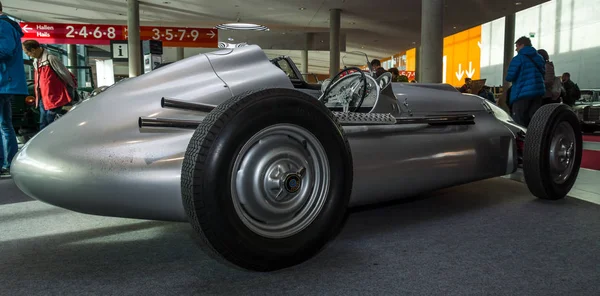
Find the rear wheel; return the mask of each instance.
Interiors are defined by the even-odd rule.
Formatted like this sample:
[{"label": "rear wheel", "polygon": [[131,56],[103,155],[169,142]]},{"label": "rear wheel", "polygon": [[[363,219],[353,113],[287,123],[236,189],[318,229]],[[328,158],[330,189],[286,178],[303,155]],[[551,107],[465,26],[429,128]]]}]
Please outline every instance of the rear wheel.
[{"label": "rear wheel", "polygon": [[541,107],[535,114],[531,121],[526,133],[523,164],[523,170],[526,183],[530,191],[539,198],[553,200],[564,198],[572,188],[577,178],[582,158],[582,137],[581,128],[576,114],[565,105],[561,104],[549,104]]},{"label": "rear wheel", "polygon": [[347,209],[352,183],[352,161],[349,146],[341,128],[330,111],[314,98],[292,89],[270,89],[235,97],[217,107],[203,121],[192,138],[185,155],[182,173],[182,194],[190,222],[202,239],[209,252],[239,267],[259,271],[270,271],[298,264],[317,254],[341,229],[347,217]]}]

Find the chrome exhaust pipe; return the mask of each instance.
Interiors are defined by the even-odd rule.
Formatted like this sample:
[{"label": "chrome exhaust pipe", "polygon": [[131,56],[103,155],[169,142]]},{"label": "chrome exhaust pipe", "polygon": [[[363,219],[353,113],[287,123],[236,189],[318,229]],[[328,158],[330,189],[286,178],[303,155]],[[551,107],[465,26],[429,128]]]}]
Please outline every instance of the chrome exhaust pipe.
[{"label": "chrome exhaust pipe", "polygon": [[163,97],[161,100],[161,104],[162,108],[171,108],[185,110],[194,111],[207,112],[211,112],[216,106],[214,105],[198,103],[193,103],[174,99],[168,98]]},{"label": "chrome exhaust pipe", "polygon": [[166,118],[157,118],[139,117],[138,124],[140,128],[169,128],[192,129],[196,129],[201,123],[201,121],[191,120],[170,119]]}]

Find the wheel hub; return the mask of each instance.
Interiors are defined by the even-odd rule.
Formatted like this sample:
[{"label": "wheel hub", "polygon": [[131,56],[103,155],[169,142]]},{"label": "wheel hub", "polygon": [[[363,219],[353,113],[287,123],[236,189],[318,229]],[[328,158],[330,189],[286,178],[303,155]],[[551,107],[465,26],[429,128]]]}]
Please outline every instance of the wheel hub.
[{"label": "wheel hub", "polygon": [[264,187],[267,189],[265,193],[266,198],[275,203],[288,201],[295,197],[301,190],[303,176],[306,172],[306,168],[290,159],[283,159],[276,162],[269,168],[267,170]]},{"label": "wheel hub", "polygon": [[320,212],[328,195],[329,187],[329,167],[326,153],[319,141],[312,133],[298,126],[287,124],[279,124],[267,128],[259,132],[246,142],[237,156],[233,168],[231,183],[231,192],[237,215],[248,228],[259,235],[271,238],[280,238],[292,235],[309,226]]},{"label": "wheel hub", "polygon": [[550,147],[550,168],[553,179],[558,185],[567,181],[573,170],[573,166],[575,159],[575,133],[571,126],[567,122],[563,122],[557,126],[552,139]]}]

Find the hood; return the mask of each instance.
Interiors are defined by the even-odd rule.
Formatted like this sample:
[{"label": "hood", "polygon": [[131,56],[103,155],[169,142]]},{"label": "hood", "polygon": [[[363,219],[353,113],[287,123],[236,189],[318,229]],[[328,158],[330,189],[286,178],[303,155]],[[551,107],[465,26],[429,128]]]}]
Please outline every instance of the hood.
[{"label": "hood", "polygon": [[12,20],[5,15],[0,15],[0,20],[6,21],[13,26],[13,27],[19,35],[20,39],[21,38],[25,35],[24,34],[19,24],[16,22]]},{"label": "hood", "polygon": [[537,55],[538,54],[536,49],[534,47],[530,46],[524,46],[519,52],[519,54],[531,56],[532,57]]}]

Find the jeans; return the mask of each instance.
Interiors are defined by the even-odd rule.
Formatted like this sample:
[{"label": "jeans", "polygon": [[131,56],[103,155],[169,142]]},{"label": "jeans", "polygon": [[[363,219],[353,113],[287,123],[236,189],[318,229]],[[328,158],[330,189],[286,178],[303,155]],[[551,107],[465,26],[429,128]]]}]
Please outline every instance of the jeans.
[{"label": "jeans", "polygon": [[11,162],[18,151],[18,147],[16,135],[12,122],[12,115],[11,102],[14,95],[0,94],[0,166],[4,169],[10,169]]},{"label": "jeans", "polygon": [[520,99],[512,104],[511,112],[514,121],[518,124],[522,126],[527,128],[531,120],[535,113],[542,105],[542,100],[541,96],[536,98],[524,98]]},{"label": "jeans", "polygon": [[40,131],[53,122],[56,118],[58,111],[61,110],[61,107],[48,110],[45,110],[43,104],[42,100],[40,98],[39,102],[40,120]]}]

